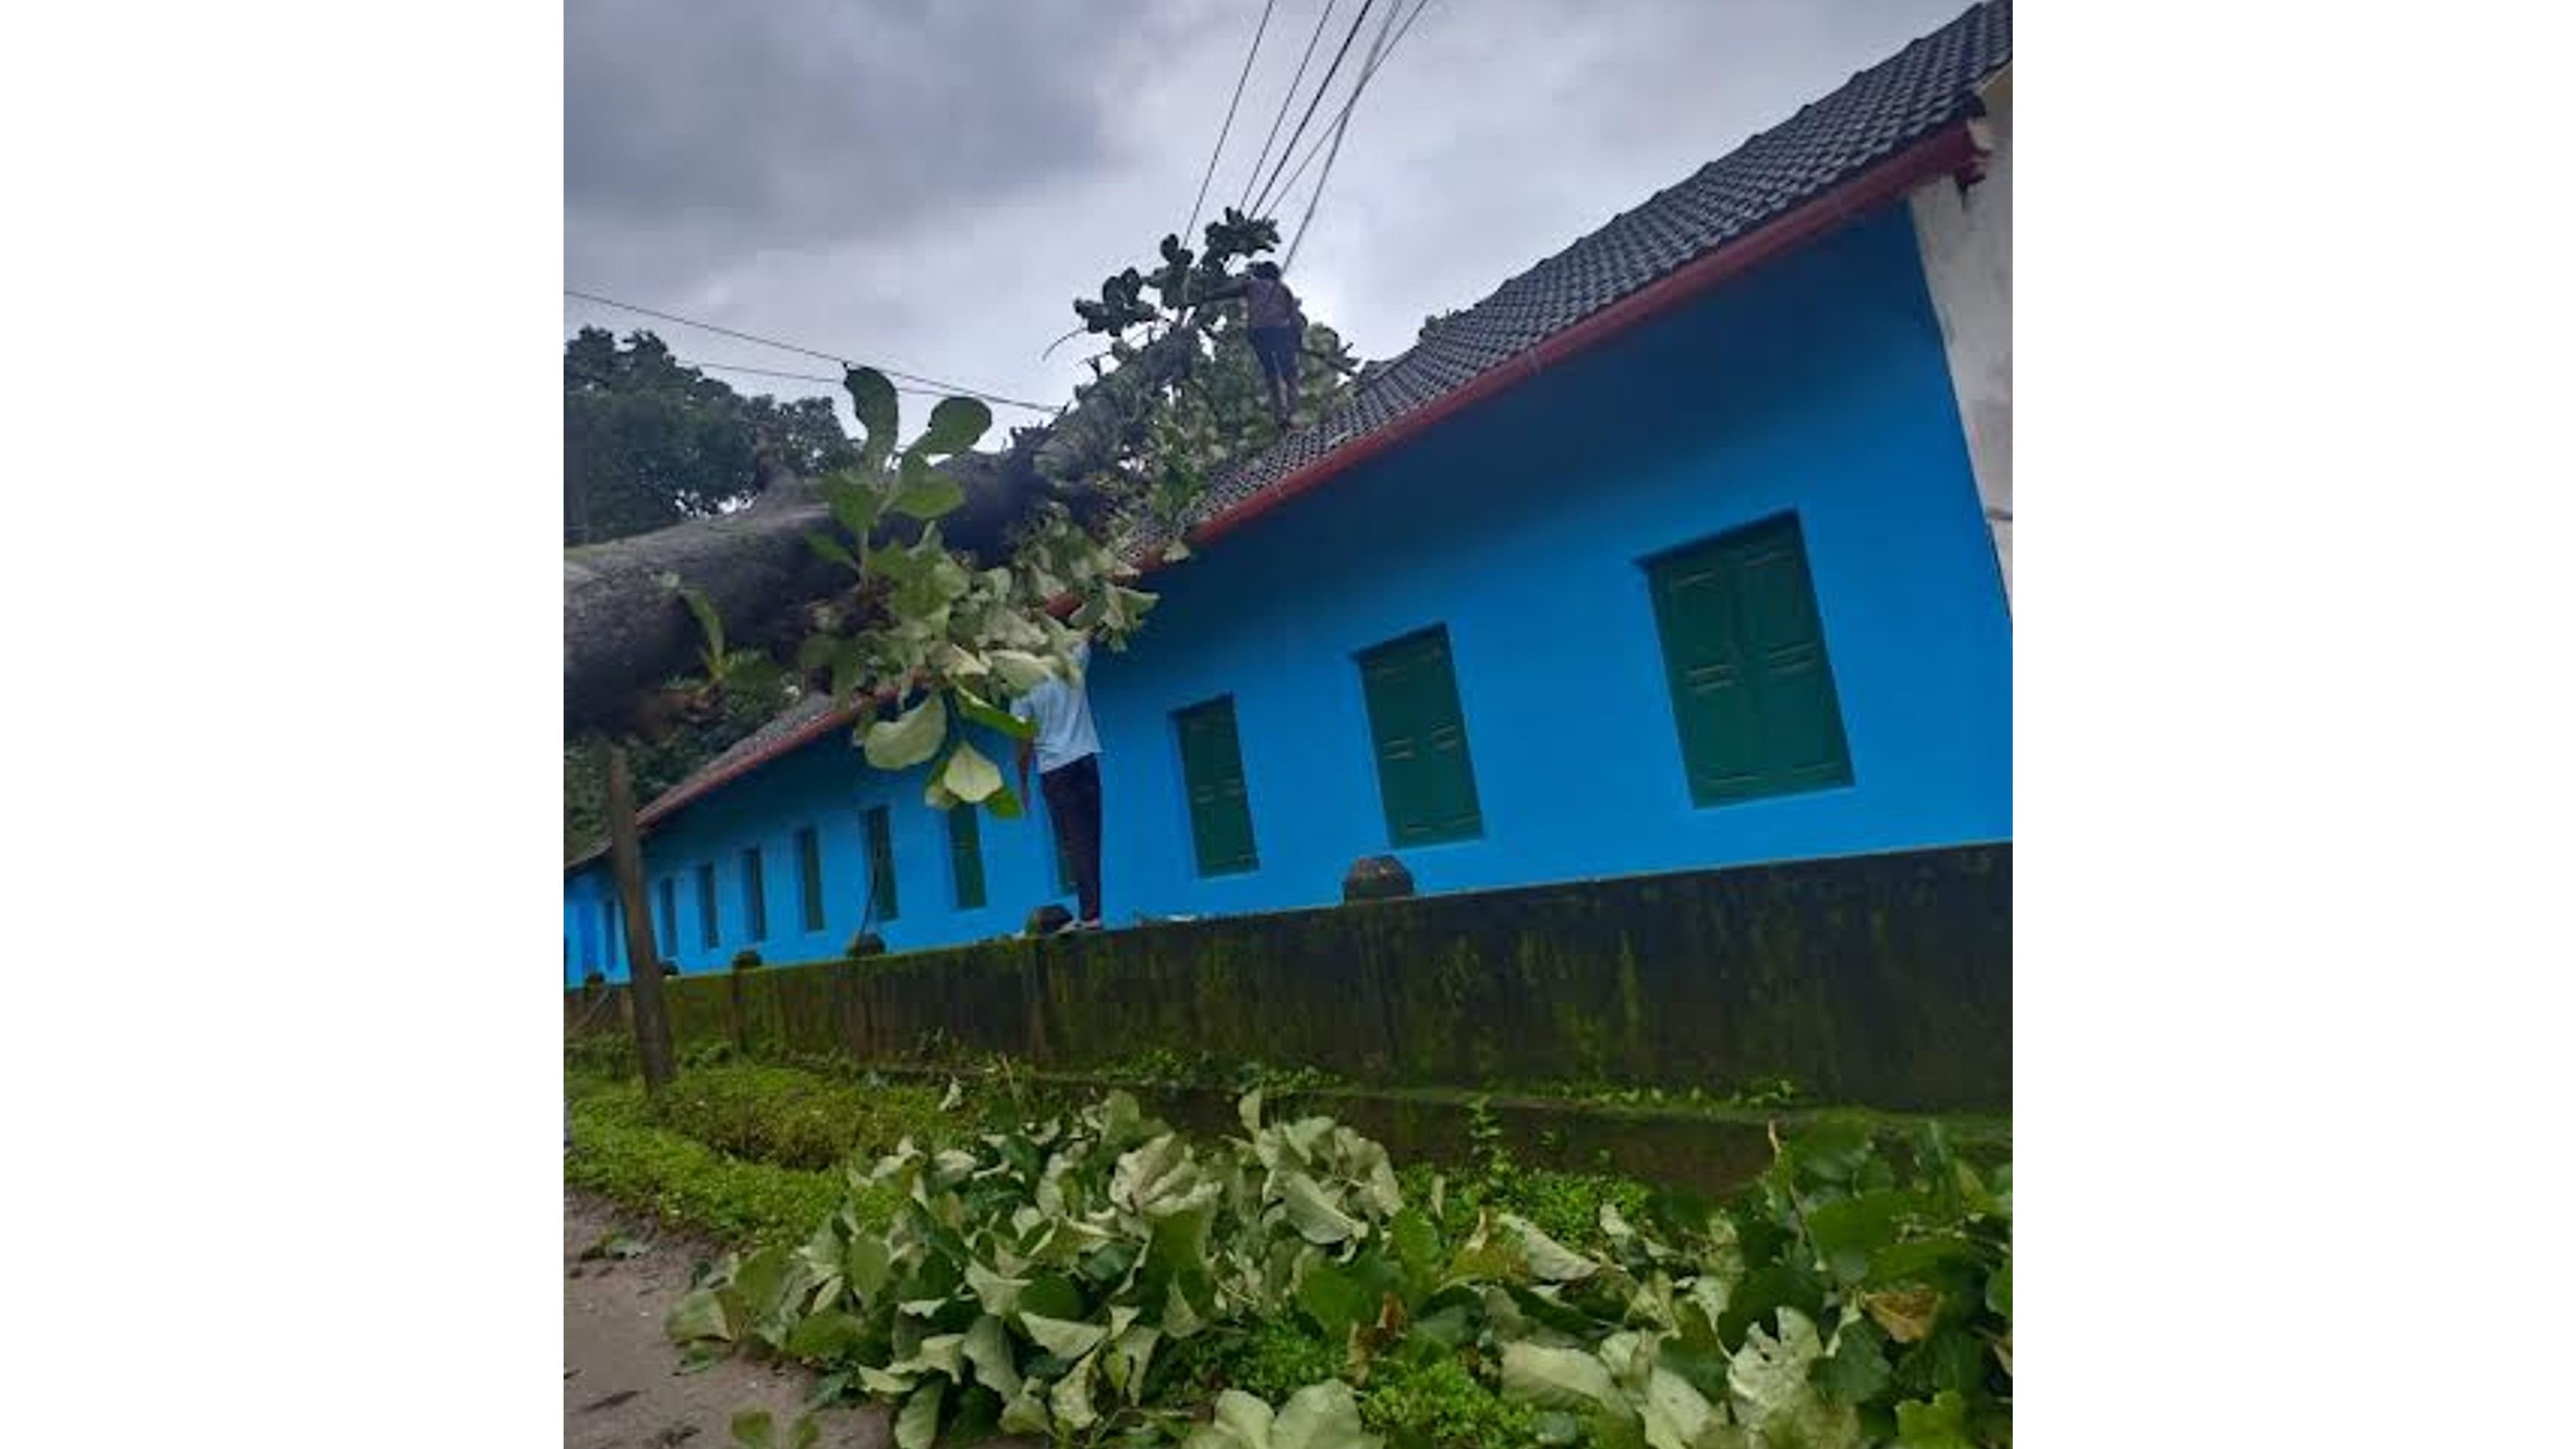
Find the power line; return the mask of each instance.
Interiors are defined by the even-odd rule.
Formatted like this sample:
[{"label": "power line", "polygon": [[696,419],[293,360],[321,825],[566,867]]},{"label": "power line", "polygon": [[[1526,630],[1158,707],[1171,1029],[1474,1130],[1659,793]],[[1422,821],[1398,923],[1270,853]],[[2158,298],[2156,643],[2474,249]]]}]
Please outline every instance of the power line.
[{"label": "power line", "polygon": [[1217,139],[1192,206],[1189,221],[1180,234],[1182,245],[1188,245],[1196,234],[1198,219],[1238,108],[1276,0],[1265,0],[1264,8]]},{"label": "power line", "polygon": [[1267,208],[1278,181],[1279,170],[1285,167],[1288,155],[1294,149],[1324,97],[1375,1],[1363,0],[1360,10],[1301,118],[1281,153],[1270,183],[1264,186],[1254,201],[1252,209],[1256,215]]},{"label": "power line", "polygon": [[[1361,70],[1353,90],[1336,117],[1331,134],[1330,149],[1304,215],[1291,238],[1282,263],[1283,271],[1292,266],[1305,233],[1312,221],[1358,101],[1381,66],[1431,1],[1417,0],[1411,11],[1405,14],[1401,28],[1394,25],[1396,15],[1392,9]],[[1316,153],[1312,149],[1291,174],[1281,193],[1282,200],[1293,191],[1295,181]]]},{"label": "power line", "polygon": [[1283,95],[1271,128],[1246,180],[1237,209],[1248,211],[1253,190],[1258,181],[1289,110],[1314,52],[1328,25],[1336,0],[1326,0],[1290,85]]},{"label": "power line", "polygon": [[[566,288],[563,295],[725,336],[852,367],[860,364],[841,355],[742,331],[587,292]],[[875,369],[893,378],[901,378],[950,392],[1047,412],[1055,411],[1053,407],[976,389],[934,377],[879,365]]]},{"label": "power line", "polygon": [[[1383,21],[1360,70],[1351,99],[1338,114],[1331,129],[1331,148],[1302,218],[1291,238],[1281,263],[1283,271],[1292,268],[1300,243],[1320,204],[1321,196],[1344,140],[1359,92],[1365,89],[1388,44],[1388,37],[1399,15],[1401,0],[1397,0]],[[1282,200],[1293,193],[1282,191]]]},{"label": "power line", "polygon": [[[1404,35],[1411,34],[1415,23],[1430,6],[1430,0],[1414,0],[1414,8],[1404,15],[1404,23],[1396,27],[1396,34],[1386,41],[1386,49],[1378,53],[1378,59],[1360,72],[1360,80],[1352,86],[1339,111],[1334,114],[1334,123],[1338,126],[1350,118],[1350,111],[1357,106],[1369,83],[1396,53],[1396,47],[1404,43]],[[1288,175],[1288,180],[1280,184],[1280,197],[1296,191],[1296,181],[1303,175],[1332,137],[1317,137]],[[1320,193],[1325,184],[1316,179],[1316,190]],[[1288,156],[1280,157],[1280,165],[1288,165]],[[1298,229],[1298,235],[1303,235],[1303,223]],[[1309,219],[1314,216],[1314,211],[1309,210]],[[1327,161],[1327,170],[1333,169]],[[1297,252],[1291,244],[1291,253]]]},{"label": "power line", "polygon": [[[823,384],[837,388],[844,385],[846,379],[816,374],[810,374],[673,357],[674,362],[685,367]],[[893,384],[895,391],[902,394],[938,397],[949,395],[941,389]]]}]

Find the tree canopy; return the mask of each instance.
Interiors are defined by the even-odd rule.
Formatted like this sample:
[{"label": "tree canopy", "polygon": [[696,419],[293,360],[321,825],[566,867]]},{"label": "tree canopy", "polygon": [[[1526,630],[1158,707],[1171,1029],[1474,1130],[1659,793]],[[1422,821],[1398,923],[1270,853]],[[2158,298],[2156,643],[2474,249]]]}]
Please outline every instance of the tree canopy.
[{"label": "tree canopy", "polygon": [[572,546],[642,534],[690,519],[716,516],[745,504],[758,489],[758,455],[767,448],[786,471],[808,478],[847,465],[856,457],[827,397],[746,396],[681,361],[650,331],[631,332],[622,342],[603,329],[586,328],[566,342],[564,360],[565,542]]}]

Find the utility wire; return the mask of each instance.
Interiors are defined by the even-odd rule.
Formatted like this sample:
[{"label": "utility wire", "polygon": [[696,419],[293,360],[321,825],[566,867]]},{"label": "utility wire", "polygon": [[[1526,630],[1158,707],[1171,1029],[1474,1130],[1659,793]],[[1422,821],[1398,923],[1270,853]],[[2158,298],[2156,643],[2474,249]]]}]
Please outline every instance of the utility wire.
[{"label": "utility wire", "polygon": [[[1342,145],[1360,92],[1365,89],[1389,44],[1389,34],[1394,30],[1402,0],[1396,0],[1385,17],[1359,72],[1352,95],[1335,119],[1331,131],[1331,148],[1302,218],[1291,238],[1281,263],[1283,272],[1292,268],[1303,236],[1312,220]],[[1291,192],[1283,190],[1280,197],[1284,201]],[[1428,0],[1417,0],[1417,7]]]},{"label": "utility wire", "polygon": [[1282,97],[1271,128],[1246,180],[1237,208],[1248,211],[1253,190],[1260,178],[1265,165],[1313,55],[1328,25],[1336,0],[1326,0],[1290,85]]},{"label": "utility wire", "polygon": [[[1346,120],[1370,81],[1409,32],[1413,23],[1428,6],[1430,0],[1417,0],[1415,7],[1395,31],[1378,57],[1376,64],[1363,70],[1352,92],[1337,115],[1336,124]],[[1299,178],[1319,153],[1325,150],[1330,137],[1319,135],[1317,142],[1288,174],[1281,189],[1282,196],[1292,192]],[[1281,159],[1283,166],[1287,158],[1283,155]],[[1295,248],[1292,242],[1291,257]]]},{"label": "utility wire", "polygon": [[1279,171],[1285,167],[1289,153],[1293,151],[1314,116],[1375,1],[1363,0],[1360,10],[1300,120],[1280,154],[1270,182],[1263,187],[1256,197],[1252,209],[1258,215],[1267,208],[1279,178]]},{"label": "utility wire", "polygon": [[[803,373],[675,357],[673,361],[679,365],[700,370],[710,370],[772,378],[803,381],[840,387],[846,379],[825,375]],[[894,390],[903,394],[938,397],[949,395],[941,389],[894,384]]]},{"label": "utility wire", "polygon": [[[839,355],[690,318],[591,293],[566,288],[566,296],[773,348],[840,364],[846,368],[859,365],[851,359]],[[905,379],[957,394],[1048,412],[1056,410],[1046,405],[987,392],[933,377],[879,365],[876,370],[893,378]]]},{"label": "utility wire", "polygon": [[1180,234],[1180,240],[1185,247],[1192,242],[1197,230],[1198,219],[1247,83],[1276,1],[1265,0],[1264,7],[1217,140],[1211,154],[1190,213],[1190,219]]}]

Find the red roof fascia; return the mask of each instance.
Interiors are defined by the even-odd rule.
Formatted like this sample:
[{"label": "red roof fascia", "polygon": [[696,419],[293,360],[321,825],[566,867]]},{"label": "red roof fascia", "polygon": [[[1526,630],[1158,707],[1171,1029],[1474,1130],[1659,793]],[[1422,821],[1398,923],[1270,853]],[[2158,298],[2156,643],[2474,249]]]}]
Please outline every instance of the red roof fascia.
[{"label": "red roof fascia", "polygon": [[752,753],[718,771],[673,788],[638,813],[638,829],[666,817],[683,806],[744,775],[803,746],[856,722],[864,707],[863,701],[837,708],[783,736],[758,752]]}]

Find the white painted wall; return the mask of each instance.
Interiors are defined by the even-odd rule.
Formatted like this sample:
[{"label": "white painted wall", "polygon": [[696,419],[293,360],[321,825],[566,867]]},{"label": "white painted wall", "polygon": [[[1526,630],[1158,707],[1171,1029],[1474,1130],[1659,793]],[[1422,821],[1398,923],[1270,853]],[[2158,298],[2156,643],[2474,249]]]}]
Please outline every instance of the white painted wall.
[{"label": "white painted wall", "polygon": [[1972,464],[1993,536],[2009,604],[2012,568],[2011,75],[2009,65],[1989,81],[1984,97],[1989,113],[1983,124],[1992,148],[1983,179],[1964,190],[1948,177],[1918,189],[1909,201],[1933,303],[1938,315]]}]

